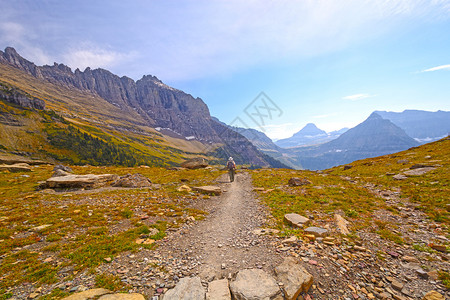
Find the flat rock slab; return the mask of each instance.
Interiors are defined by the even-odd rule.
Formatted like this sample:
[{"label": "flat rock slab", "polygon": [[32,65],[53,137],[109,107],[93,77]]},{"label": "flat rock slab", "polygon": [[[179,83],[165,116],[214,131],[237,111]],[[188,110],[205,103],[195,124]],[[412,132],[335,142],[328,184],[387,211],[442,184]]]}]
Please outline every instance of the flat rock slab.
[{"label": "flat rock slab", "polygon": [[97,188],[110,185],[117,180],[120,176],[113,174],[102,174],[100,175],[89,174],[85,175],[71,175],[55,177],[52,177],[46,180],[46,184],[47,188],[81,188],[90,189]]},{"label": "flat rock slab", "polygon": [[262,299],[266,300],[283,299],[281,292],[275,279],[269,275],[264,271],[260,269],[246,269],[238,272],[235,280],[231,282],[230,287],[233,297],[233,299],[240,300],[251,300]]},{"label": "flat rock slab", "polygon": [[216,186],[201,186],[199,187],[193,187],[194,190],[202,193],[207,194],[220,195],[222,192],[221,188]]},{"label": "flat rock slab", "polygon": [[111,291],[103,288],[95,288],[97,289],[92,289],[77,293],[71,295],[67,297],[63,298],[63,300],[82,300],[89,299],[111,293]]},{"label": "flat rock slab", "polygon": [[301,228],[306,225],[309,224],[310,220],[307,218],[295,213],[288,213],[290,214],[285,214],[284,219],[290,224],[297,227]]},{"label": "flat rock slab", "polygon": [[192,278],[186,277],[182,278],[173,289],[167,291],[162,300],[204,300],[206,294],[201,282],[200,278],[197,276]]},{"label": "flat rock slab", "polygon": [[219,280],[216,280],[209,283],[208,287],[208,291],[206,294],[206,300],[231,300],[231,295],[229,287],[229,284],[227,279],[223,279]]},{"label": "flat rock slab", "polygon": [[402,174],[396,174],[398,175],[394,175],[393,178],[393,179],[398,180],[406,180],[407,178],[408,177]]},{"label": "flat rock slab", "polygon": [[328,235],[328,230],[323,228],[317,227],[309,227],[304,230],[307,233],[312,234],[317,237],[326,237],[324,236]]},{"label": "flat rock slab", "polygon": [[128,293],[130,294],[122,293],[117,293],[115,294],[106,294],[97,299],[100,300],[145,300],[145,298],[142,294],[136,293]]},{"label": "flat rock slab", "polygon": [[404,175],[409,176],[419,176],[427,173],[431,171],[437,169],[434,167],[424,167],[422,168],[418,168],[410,170],[403,172]]},{"label": "flat rock slab", "polygon": [[286,257],[283,262],[274,269],[278,281],[283,283],[283,288],[285,295],[285,299],[291,300],[295,300],[302,292],[307,292],[311,286],[313,282],[313,277],[304,267],[299,264],[299,261],[292,257]]},{"label": "flat rock slab", "polygon": [[49,163],[44,161],[38,160],[29,159],[24,157],[14,156],[0,156],[0,163],[9,165],[21,163],[25,163],[29,165],[36,165],[49,164]]},{"label": "flat rock slab", "polygon": [[6,170],[12,172],[29,172],[31,171],[31,167],[29,164],[25,163],[17,163],[15,164],[10,164],[12,165],[4,164],[0,165],[0,170]]}]

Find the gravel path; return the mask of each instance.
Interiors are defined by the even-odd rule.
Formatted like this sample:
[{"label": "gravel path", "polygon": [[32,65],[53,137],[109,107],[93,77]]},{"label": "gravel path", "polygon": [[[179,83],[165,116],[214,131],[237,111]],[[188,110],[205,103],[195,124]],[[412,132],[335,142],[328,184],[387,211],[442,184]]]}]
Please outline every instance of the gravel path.
[{"label": "gravel path", "polygon": [[269,236],[262,236],[254,234],[254,230],[264,226],[267,214],[263,206],[259,204],[252,191],[251,179],[249,173],[238,173],[233,183],[228,183],[226,174],[222,175],[217,181],[225,192],[221,196],[209,198],[202,208],[210,213],[205,220],[199,221],[192,226],[187,226],[165,239],[157,250],[162,257],[173,257],[173,265],[179,269],[180,275],[185,275],[198,273],[202,279],[207,279],[226,277],[230,274],[245,268],[262,268],[268,270],[281,261],[281,257],[276,253],[274,239]]}]

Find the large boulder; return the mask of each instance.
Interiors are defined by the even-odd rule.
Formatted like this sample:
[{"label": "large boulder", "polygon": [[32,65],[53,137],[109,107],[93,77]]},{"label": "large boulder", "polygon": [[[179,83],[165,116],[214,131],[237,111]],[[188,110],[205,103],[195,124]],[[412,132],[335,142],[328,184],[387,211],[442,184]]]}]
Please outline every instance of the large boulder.
[{"label": "large boulder", "polygon": [[6,170],[12,172],[29,172],[31,171],[31,167],[29,164],[25,163],[18,163],[10,165],[4,164],[0,165],[0,170]]},{"label": "large boulder", "polygon": [[204,168],[208,166],[208,163],[206,159],[202,158],[195,158],[184,161],[185,162],[181,163],[181,167],[183,167],[189,169],[195,169]]},{"label": "large boulder", "polygon": [[260,269],[246,269],[238,272],[235,280],[231,282],[230,287],[233,299],[240,300],[254,300],[258,299],[265,300],[272,300],[274,299],[279,300],[283,299],[281,292],[275,279],[269,275],[264,271]]},{"label": "large boulder", "polygon": [[146,177],[139,173],[135,173],[137,174],[128,174],[124,176],[122,176],[112,185],[115,187],[121,187],[136,188],[151,187],[152,183],[150,179]]},{"label": "large boulder", "polygon": [[202,285],[200,278],[197,276],[192,278],[186,277],[182,278],[173,289],[167,291],[163,298],[163,300],[205,300],[205,290]]},{"label": "large boulder", "polygon": [[113,174],[106,174],[96,175],[92,174],[82,175],[71,175],[66,176],[52,177],[46,180],[45,186],[48,188],[62,189],[71,188],[77,188],[92,189],[110,185],[117,180],[120,176]]},{"label": "large boulder", "polygon": [[285,214],[284,219],[290,224],[296,227],[302,228],[304,226],[310,223],[310,220],[307,218],[295,213],[288,213],[290,214]]},{"label": "large boulder", "polygon": [[286,257],[283,262],[274,269],[276,276],[278,281],[283,283],[283,288],[285,295],[285,299],[290,300],[294,300],[303,292],[307,292],[311,286],[313,282],[313,277],[304,267],[299,264],[299,261],[292,257]]},{"label": "large boulder", "polygon": [[305,178],[304,178],[293,177],[289,179],[288,184],[292,186],[298,186],[307,185],[312,183],[311,181]]},{"label": "large boulder", "polygon": [[223,279],[219,280],[215,280],[209,283],[208,287],[208,291],[206,294],[206,300],[231,300],[231,296],[229,288],[229,284],[227,279]]}]

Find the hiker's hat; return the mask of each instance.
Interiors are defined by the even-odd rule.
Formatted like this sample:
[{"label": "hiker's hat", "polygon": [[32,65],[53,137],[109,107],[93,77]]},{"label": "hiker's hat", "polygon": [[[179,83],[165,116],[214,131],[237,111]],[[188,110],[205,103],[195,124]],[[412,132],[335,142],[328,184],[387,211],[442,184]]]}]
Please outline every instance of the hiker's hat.
[{"label": "hiker's hat", "polygon": [[230,156],[228,160],[231,161],[234,159],[231,157]]}]

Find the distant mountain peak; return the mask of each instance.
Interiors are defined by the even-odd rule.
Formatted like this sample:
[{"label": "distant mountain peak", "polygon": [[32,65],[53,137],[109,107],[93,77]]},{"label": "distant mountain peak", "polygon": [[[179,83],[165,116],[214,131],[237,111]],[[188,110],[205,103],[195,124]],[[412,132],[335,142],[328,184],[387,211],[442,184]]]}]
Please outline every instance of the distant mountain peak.
[{"label": "distant mountain peak", "polygon": [[368,120],[383,119],[377,112],[372,112],[371,115],[366,119]]}]

